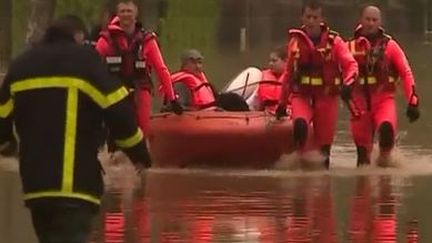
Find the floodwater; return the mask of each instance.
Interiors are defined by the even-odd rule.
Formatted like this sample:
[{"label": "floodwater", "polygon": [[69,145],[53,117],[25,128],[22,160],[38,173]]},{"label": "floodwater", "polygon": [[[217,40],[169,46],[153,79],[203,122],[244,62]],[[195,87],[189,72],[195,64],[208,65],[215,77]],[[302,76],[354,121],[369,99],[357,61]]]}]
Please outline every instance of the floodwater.
[{"label": "floodwater", "polygon": [[[95,221],[90,242],[98,243],[195,242],[243,242],[247,243],[302,242],[330,243],[337,242],[371,243],[378,242],[390,243],[395,242],[432,242],[432,192],[432,145],[430,136],[432,116],[428,111],[432,102],[430,78],[432,46],[424,44],[418,35],[400,42],[407,52],[416,75],[421,102],[422,118],[415,124],[408,124],[404,116],[405,102],[400,98],[399,107],[400,119],[397,150],[394,157],[399,166],[391,169],[366,168],[362,169],[355,168],[355,150],[349,135],[346,109],[341,109],[340,120],[335,144],[332,151],[332,167],[330,171],[238,170],[206,169],[150,169],[140,178],[136,178],[130,165],[106,165],[106,190],[100,215]],[[0,243],[21,243],[36,242],[29,215],[22,202],[21,188],[16,161],[0,158]],[[232,41],[234,47],[219,54],[219,48],[204,45],[195,47],[203,50],[209,79],[219,87],[223,87],[224,81],[232,77],[248,64],[261,65],[266,63],[266,51],[281,41],[277,38],[288,25],[280,21],[278,29],[265,28],[252,34],[264,44],[252,46],[248,53],[233,52],[239,43]],[[226,12],[219,31],[226,37],[232,32],[238,40],[238,21],[230,26],[232,15]],[[297,15],[278,14],[275,18],[259,16],[250,25],[257,28],[288,17],[297,21]],[[180,49],[176,45],[163,47],[169,64],[176,63]],[[349,28],[344,21],[336,21],[333,14],[333,23]],[[200,43],[191,41],[204,38],[190,36],[191,40],[180,44]],[[346,11],[338,14],[354,16],[353,12]],[[399,16],[393,16],[392,20],[399,22]],[[263,38],[271,34],[273,39]],[[272,1],[281,4],[285,1]],[[181,38],[173,34],[176,40]]]},{"label": "floodwater", "polygon": [[[191,242],[263,242],[318,242],[322,243],[345,242],[367,243],[371,242],[432,242],[432,214],[430,208],[432,197],[430,190],[432,183],[431,151],[406,145],[399,145],[397,153],[399,168],[380,169],[375,167],[356,169],[353,149],[341,140],[335,147],[331,171],[240,170],[206,169],[150,169],[141,178],[134,176],[133,168],[130,164],[106,165],[106,179],[107,191],[104,197],[100,216],[95,220],[90,242],[98,243]],[[36,242],[28,212],[22,205],[19,178],[13,161],[2,160],[0,174],[0,242],[18,243]]]}]

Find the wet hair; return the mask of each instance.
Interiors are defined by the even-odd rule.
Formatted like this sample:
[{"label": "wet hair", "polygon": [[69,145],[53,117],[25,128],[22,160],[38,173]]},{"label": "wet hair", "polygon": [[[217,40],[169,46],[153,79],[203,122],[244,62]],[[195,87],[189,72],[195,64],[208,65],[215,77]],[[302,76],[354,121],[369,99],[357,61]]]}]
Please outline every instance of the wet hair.
[{"label": "wet hair", "polygon": [[283,60],[287,59],[288,55],[286,46],[278,46],[280,47],[273,48],[271,52],[272,53],[276,54],[279,58]]},{"label": "wet hair", "polygon": [[314,10],[322,9],[323,8],[319,1],[320,0],[304,0],[303,3],[301,10],[301,12],[303,15],[306,10],[306,8],[308,8]]},{"label": "wet hair", "polygon": [[87,33],[86,27],[82,19],[75,15],[65,15],[60,17],[53,22],[47,29],[44,35],[43,42],[54,42],[62,40],[67,40],[74,41],[74,35],[79,32],[83,32],[85,36]]}]

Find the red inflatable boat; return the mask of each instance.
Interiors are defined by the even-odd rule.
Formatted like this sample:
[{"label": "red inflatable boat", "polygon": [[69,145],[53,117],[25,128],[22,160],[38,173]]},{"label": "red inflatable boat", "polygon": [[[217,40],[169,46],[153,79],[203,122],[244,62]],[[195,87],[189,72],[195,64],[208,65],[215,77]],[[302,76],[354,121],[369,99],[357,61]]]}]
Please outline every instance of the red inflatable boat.
[{"label": "red inflatable boat", "polygon": [[237,112],[215,111],[197,111],[195,112],[187,112],[180,116],[169,113],[163,113],[154,115],[151,120],[151,130],[148,138],[149,146],[154,166],[159,167],[180,167],[203,166],[234,167],[263,168],[271,167],[279,158],[282,153],[288,153],[293,151],[292,130],[292,122],[288,119],[277,121],[274,116],[261,112]]}]

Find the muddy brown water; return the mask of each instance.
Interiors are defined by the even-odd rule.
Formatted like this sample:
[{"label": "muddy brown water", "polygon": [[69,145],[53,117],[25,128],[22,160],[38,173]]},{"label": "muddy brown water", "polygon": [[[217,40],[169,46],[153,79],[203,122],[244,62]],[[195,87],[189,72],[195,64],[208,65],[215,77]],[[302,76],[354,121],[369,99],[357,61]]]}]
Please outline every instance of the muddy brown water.
[{"label": "muddy brown water", "polygon": [[[394,156],[400,167],[391,169],[368,168],[355,169],[355,151],[348,130],[348,113],[342,106],[335,144],[332,153],[332,167],[330,171],[238,170],[206,169],[150,169],[140,178],[135,177],[131,165],[107,166],[106,189],[100,214],[95,220],[90,242],[100,243],[193,242],[263,242],[315,242],[319,243],[346,242],[364,243],[375,242],[432,242],[432,192],[432,144],[430,135],[432,131],[430,107],[432,103],[430,76],[431,65],[429,58],[432,54],[431,45],[425,45],[420,36],[409,36],[410,32],[400,30],[401,34],[408,33],[400,42],[406,50],[416,76],[421,100],[422,119],[415,124],[408,124],[404,115],[406,102],[399,97],[398,111],[399,115],[398,148]],[[244,17],[231,15],[226,11],[232,9],[226,4],[220,5],[223,14],[216,18],[218,29],[208,33],[217,33],[219,42],[211,46],[207,42],[207,32],[202,32],[202,25],[192,26],[186,19],[179,18],[179,26],[186,28],[198,28],[193,33],[202,33],[205,38],[170,44],[169,25],[163,48],[164,54],[172,71],[178,66],[178,57],[183,47],[192,44],[206,55],[205,66],[209,80],[220,87],[242,69],[249,65],[265,66],[268,51],[277,44],[283,43],[286,27],[298,21],[297,15],[286,14],[282,7],[283,1],[273,1],[272,10],[268,9],[270,1],[248,1],[253,4],[250,12],[251,42],[246,53],[238,53],[240,28]],[[8,159],[0,159],[0,243],[21,243],[36,242],[28,211],[23,206],[20,181],[16,161]],[[331,15],[331,22],[345,33],[350,33],[355,16],[354,9],[337,13],[347,17],[350,21],[340,21],[339,15]],[[394,17],[388,15],[390,32],[407,26],[408,18],[397,13]],[[254,9],[267,6],[262,14]],[[180,40],[181,35],[174,31],[172,36]],[[199,23],[201,16],[191,16]],[[300,5],[296,4],[293,11],[297,11]],[[234,1],[219,1],[225,3]]]},{"label": "muddy brown water", "polygon": [[[90,242],[105,243],[123,242],[127,243],[140,242],[321,242],[432,242],[432,234],[429,229],[432,225],[431,203],[432,167],[428,151],[400,145],[397,152],[397,158],[402,165],[398,168],[381,169],[374,167],[359,169],[354,168],[354,156],[348,146],[335,146],[338,156],[334,156],[333,167],[330,171],[242,170],[205,169],[150,169],[141,177],[134,176],[133,167],[126,163],[118,165],[105,164],[107,173],[105,179],[107,187],[100,214],[95,220]],[[23,206],[16,161],[2,159],[0,174],[0,241],[13,243],[36,242],[28,211]]]}]

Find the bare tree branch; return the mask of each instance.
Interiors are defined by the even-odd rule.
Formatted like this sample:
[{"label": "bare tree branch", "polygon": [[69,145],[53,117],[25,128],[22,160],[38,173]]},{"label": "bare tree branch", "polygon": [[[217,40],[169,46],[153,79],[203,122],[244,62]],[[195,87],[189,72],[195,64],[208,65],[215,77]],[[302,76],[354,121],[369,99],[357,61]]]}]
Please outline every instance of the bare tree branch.
[{"label": "bare tree branch", "polygon": [[31,45],[36,43],[40,41],[42,37],[45,30],[53,18],[56,5],[56,0],[31,0],[31,13],[28,22],[26,38],[26,44]]},{"label": "bare tree branch", "polygon": [[0,3],[0,60],[0,74],[6,71],[10,61],[12,50],[12,29],[11,31],[12,25],[12,0],[2,0]]}]

